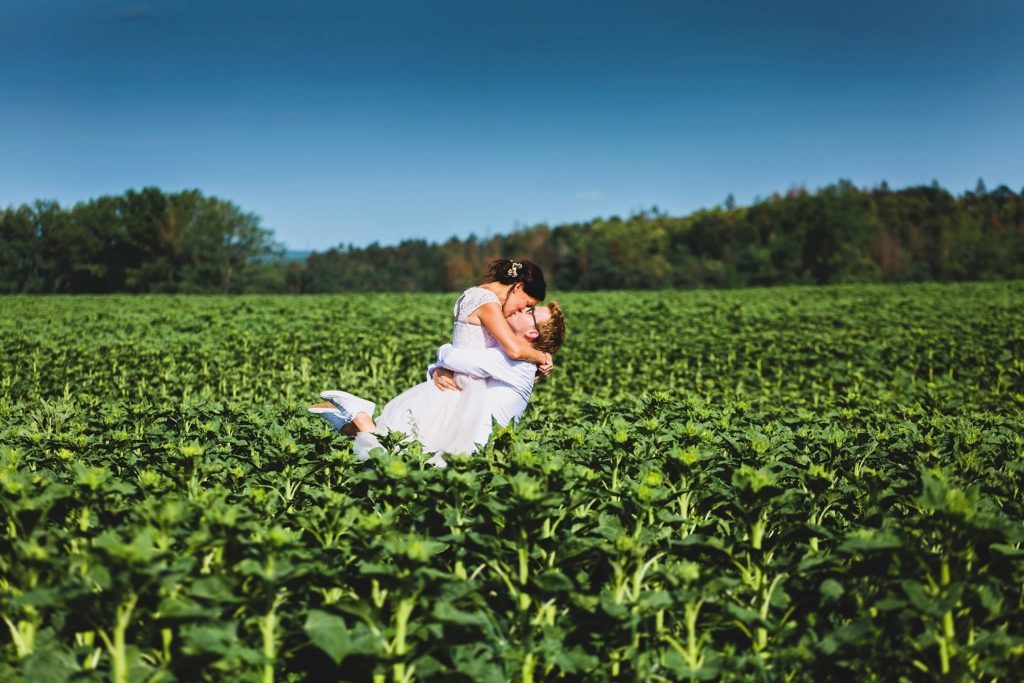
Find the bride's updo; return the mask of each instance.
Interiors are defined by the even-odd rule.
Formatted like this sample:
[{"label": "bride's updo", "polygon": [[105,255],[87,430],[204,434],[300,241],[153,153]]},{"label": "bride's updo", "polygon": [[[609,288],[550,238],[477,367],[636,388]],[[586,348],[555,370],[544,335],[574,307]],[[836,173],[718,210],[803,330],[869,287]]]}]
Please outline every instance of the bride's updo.
[{"label": "bride's updo", "polygon": [[529,260],[497,259],[489,263],[488,274],[491,282],[498,282],[505,285],[513,285],[517,283],[521,283],[526,294],[538,300],[544,300],[546,293],[546,283],[542,270],[535,264]]}]

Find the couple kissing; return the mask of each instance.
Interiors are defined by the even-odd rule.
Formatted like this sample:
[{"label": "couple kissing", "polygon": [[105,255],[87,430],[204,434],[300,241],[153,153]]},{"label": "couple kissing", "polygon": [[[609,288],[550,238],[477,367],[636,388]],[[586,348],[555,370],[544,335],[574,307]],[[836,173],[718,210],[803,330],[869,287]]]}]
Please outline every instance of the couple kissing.
[{"label": "couple kissing", "polygon": [[439,348],[436,361],[427,368],[427,379],[392,399],[374,419],[375,403],[343,390],[327,390],[320,394],[327,401],[310,406],[308,410],[328,420],[336,428],[355,439],[353,451],[362,460],[368,459],[373,449],[382,447],[378,437],[395,431],[421,443],[424,451],[434,455],[426,462],[444,468],[443,453],[471,453],[489,440],[494,421],[503,427],[523,416],[537,378],[547,376],[553,369],[552,355],[560,349],[566,336],[563,312],[557,300],[539,306],[546,295],[546,284],[542,270],[529,260],[498,259],[490,263],[486,281],[463,292],[454,305],[452,341]]}]

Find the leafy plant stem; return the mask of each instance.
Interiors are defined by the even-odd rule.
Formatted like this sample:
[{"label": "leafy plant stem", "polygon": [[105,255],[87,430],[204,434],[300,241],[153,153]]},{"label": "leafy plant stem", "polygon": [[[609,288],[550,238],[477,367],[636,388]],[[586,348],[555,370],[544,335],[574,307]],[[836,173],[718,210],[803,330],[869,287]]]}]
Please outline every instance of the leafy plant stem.
[{"label": "leafy plant stem", "polygon": [[274,666],[276,658],[276,633],[277,625],[276,612],[284,598],[283,594],[278,594],[270,610],[260,621],[260,628],[262,639],[262,652],[266,661],[263,666],[261,674],[261,683],[273,683],[274,677]]},{"label": "leafy plant stem", "polygon": [[137,601],[137,596],[133,593],[122,604],[117,607],[115,625],[113,631],[113,640],[107,635],[106,631],[100,630],[99,634],[111,656],[112,662],[112,668],[111,677],[112,683],[129,683],[129,667],[125,637],[128,626]]},{"label": "leafy plant stem", "polygon": [[[955,632],[952,607],[943,613],[943,629],[941,637],[938,639],[940,658],[940,669],[942,674],[948,674],[950,671],[950,659],[952,647],[955,637]],[[944,588],[948,587],[950,583],[950,570],[948,558],[943,557],[941,568],[941,583]]]},{"label": "leafy plant stem", "polygon": [[522,670],[522,683],[533,683],[534,679],[534,671],[536,664],[535,654],[532,652],[527,652],[524,658]]},{"label": "leafy plant stem", "polygon": [[688,667],[693,671],[697,670],[701,666],[700,648],[697,635],[697,619],[704,600],[700,600],[687,602],[685,606],[685,617],[687,632],[687,650],[686,654]]},{"label": "leafy plant stem", "polygon": [[[401,658],[405,656],[407,652],[406,638],[409,619],[415,606],[416,596],[400,600],[396,610],[396,632],[392,650],[395,656]],[[393,667],[393,680],[397,683],[407,680],[406,663],[398,660]]]},{"label": "leafy plant stem", "polygon": [[766,526],[764,514],[762,513],[757,520],[751,525],[751,543],[754,548],[758,550],[762,549],[763,538]]},{"label": "leafy plant stem", "polygon": [[518,547],[518,580],[520,585],[523,586],[527,585],[529,574],[529,566],[528,562],[529,556],[529,549],[528,540],[525,529],[521,531],[521,541]]},{"label": "leafy plant stem", "polygon": [[17,627],[5,614],[4,620],[8,626],[15,645],[17,655],[20,659],[26,657],[34,651],[35,625],[27,621],[18,621]]}]

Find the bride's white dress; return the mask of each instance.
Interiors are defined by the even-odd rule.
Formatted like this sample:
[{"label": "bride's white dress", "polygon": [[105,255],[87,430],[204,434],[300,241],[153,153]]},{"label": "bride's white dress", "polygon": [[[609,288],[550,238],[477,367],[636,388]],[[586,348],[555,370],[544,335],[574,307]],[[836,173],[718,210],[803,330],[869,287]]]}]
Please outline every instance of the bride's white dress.
[{"label": "bride's white dress", "polygon": [[[454,377],[462,391],[440,391],[431,380],[416,385],[390,401],[376,420],[376,433],[401,432],[419,441],[427,453],[470,453],[489,439],[492,419],[486,398],[486,380],[459,374]],[[465,291],[455,304],[452,343],[454,347],[480,349],[499,346],[498,342],[483,326],[469,323],[467,318],[481,306],[487,303],[501,303],[496,295],[486,289],[474,287]]]}]

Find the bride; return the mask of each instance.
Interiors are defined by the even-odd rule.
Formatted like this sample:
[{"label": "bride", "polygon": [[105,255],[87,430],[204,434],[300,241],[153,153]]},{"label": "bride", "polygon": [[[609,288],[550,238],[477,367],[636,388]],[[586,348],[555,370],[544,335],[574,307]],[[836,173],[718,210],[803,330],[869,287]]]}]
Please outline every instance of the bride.
[{"label": "bride", "polygon": [[[456,348],[481,349],[499,346],[512,360],[526,360],[536,364],[541,374],[546,375],[552,368],[551,354],[537,350],[521,336],[516,335],[506,320],[507,316],[537,305],[546,296],[546,285],[542,270],[529,260],[498,259],[490,263],[487,283],[465,290],[455,304],[452,343]],[[389,402],[376,420],[376,435],[398,432],[420,441],[426,453],[469,453],[488,440],[491,429],[491,415],[485,395],[486,379],[459,374],[454,378],[461,391],[441,391],[431,380],[416,385]],[[331,400],[352,417],[363,411],[372,417],[374,404],[344,392],[327,391],[321,395]],[[364,452],[378,443],[372,433],[362,432],[364,441],[357,440],[357,449]],[[310,407],[310,411],[323,414],[335,409],[335,405],[327,403]]]}]

